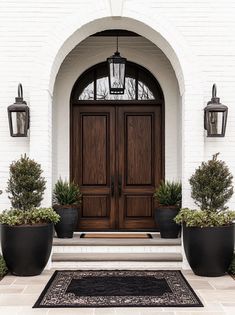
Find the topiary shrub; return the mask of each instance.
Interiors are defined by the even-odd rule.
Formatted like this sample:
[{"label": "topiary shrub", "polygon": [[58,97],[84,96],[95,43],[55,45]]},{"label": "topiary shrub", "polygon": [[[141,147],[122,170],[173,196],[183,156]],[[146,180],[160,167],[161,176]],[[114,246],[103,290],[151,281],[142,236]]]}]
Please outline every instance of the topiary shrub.
[{"label": "topiary shrub", "polygon": [[10,195],[9,198],[11,201],[12,207],[21,210],[29,210],[36,207],[39,207],[41,203],[46,186],[46,182],[42,174],[42,170],[40,164],[39,164],[25,155],[18,160],[13,162],[10,166],[10,177],[8,183],[7,191]]},{"label": "topiary shrub", "polygon": [[182,190],[181,183],[175,182],[165,181],[167,182],[162,181],[157,189],[155,190],[154,197],[158,203],[162,206],[175,206],[180,207],[182,198]]},{"label": "topiary shrub", "polygon": [[60,178],[55,185],[53,192],[53,201],[54,205],[76,205],[81,203],[81,199],[82,195],[80,191],[80,187],[76,184],[73,182],[70,183],[66,181],[64,181]]},{"label": "topiary shrub", "polygon": [[0,224],[5,224],[10,226],[43,224],[48,223],[58,223],[61,217],[51,208],[39,208],[45,189],[46,183],[45,179],[41,176],[42,172],[41,166],[36,162],[25,155],[17,161],[14,161],[10,166],[10,177],[8,183],[7,191],[11,195],[9,196],[13,208],[10,210],[6,210],[0,213]]},{"label": "topiary shrub", "polygon": [[198,167],[195,172],[191,177],[189,181],[192,189],[191,196],[195,200],[195,204],[199,206],[201,210],[214,211],[219,211],[226,210],[225,204],[226,204],[233,194],[233,188],[232,181],[233,177],[230,172],[225,162],[217,159],[219,154],[220,153],[214,154],[212,159],[206,162],[202,162],[201,166]]},{"label": "topiary shrub", "polygon": [[0,278],[4,277],[7,273],[8,271],[5,261],[2,256],[1,254],[0,256]]},{"label": "topiary shrub", "polygon": [[233,177],[224,161],[218,160],[218,153],[213,156],[211,160],[202,163],[196,170],[189,180],[192,189],[191,194],[192,198],[195,200],[195,204],[200,207],[200,210],[186,209],[188,208],[182,209],[174,220],[179,224],[183,222],[188,226],[193,227],[206,227],[223,226],[232,224],[235,219],[235,211],[227,211],[226,203],[231,197],[233,193],[233,188],[232,181]]}]

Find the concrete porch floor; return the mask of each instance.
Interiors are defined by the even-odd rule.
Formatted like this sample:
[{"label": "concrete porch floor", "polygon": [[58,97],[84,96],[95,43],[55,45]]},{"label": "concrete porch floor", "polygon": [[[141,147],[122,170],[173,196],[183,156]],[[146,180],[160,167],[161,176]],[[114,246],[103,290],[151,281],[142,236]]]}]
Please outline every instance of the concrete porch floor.
[{"label": "concrete porch floor", "polygon": [[149,315],[153,314],[172,315],[198,315],[202,314],[207,315],[235,315],[235,281],[228,275],[222,277],[214,278],[199,277],[194,275],[191,271],[183,271],[185,276],[204,304],[204,308],[118,308],[104,308],[94,309],[90,308],[84,309],[80,308],[40,309],[32,309],[32,306],[35,302],[54,271],[55,270],[46,271],[35,277],[19,277],[8,275],[0,282],[0,315],[29,315],[33,314],[44,315],[68,315],[72,314],[81,315]]}]

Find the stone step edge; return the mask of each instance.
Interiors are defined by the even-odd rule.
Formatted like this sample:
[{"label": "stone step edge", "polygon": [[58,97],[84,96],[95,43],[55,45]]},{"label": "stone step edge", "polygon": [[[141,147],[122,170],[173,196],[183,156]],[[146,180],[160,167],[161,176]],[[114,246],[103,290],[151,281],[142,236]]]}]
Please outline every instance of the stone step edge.
[{"label": "stone step edge", "polygon": [[70,239],[58,239],[54,239],[53,244],[53,246],[112,246],[110,247],[117,246],[168,246],[182,246],[181,239],[172,240],[174,239],[168,240],[169,241],[163,240],[155,240],[138,242],[135,240],[129,240],[125,242],[121,242],[117,240],[113,240],[107,239],[110,241],[104,240],[95,241],[87,240],[82,240],[80,239],[75,241]]},{"label": "stone step edge", "polygon": [[80,254],[78,253],[84,254],[88,254],[90,253],[97,254],[140,254],[144,255],[151,254],[163,254],[172,253],[170,254],[178,253],[182,253],[182,247],[180,246],[160,246],[162,247],[140,246],[136,247],[132,246],[133,247],[127,246],[129,247],[116,246],[110,247],[112,246],[89,246],[85,247],[79,246],[53,246],[52,252],[55,254]]},{"label": "stone step edge", "polygon": [[121,261],[154,262],[175,261],[175,262],[184,260],[183,259],[182,254],[178,253],[166,253],[162,254],[156,253],[138,254],[140,253],[109,253],[111,254],[105,253],[80,253],[76,254],[62,253],[54,253],[52,256],[52,262],[56,262],[61,261],[65,262],[78,261]]},{"label": "stone step edge", "polygon": [[87,262],[52,262],[52,268],[58,270],[182,270],[182,261],[178,262],[173,261],[165,262],[139,262],[133,261],[129,262],[123,261],[118,262],[114,261],[96,262],[89,261]]}]

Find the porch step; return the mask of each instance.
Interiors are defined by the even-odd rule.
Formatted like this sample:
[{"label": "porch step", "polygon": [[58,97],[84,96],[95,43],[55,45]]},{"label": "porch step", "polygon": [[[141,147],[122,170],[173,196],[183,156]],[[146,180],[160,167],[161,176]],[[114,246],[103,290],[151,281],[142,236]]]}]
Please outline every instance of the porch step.
[{"label": "porch step", "polygon": [[81,239],[79,234],[76,234],[73,238],[69,239],[60,239],[55,237],[53,241],[53,245],[56,246],[110,246],[108,245],[115,246],[138,246],[136,245],[142,246],[146,245],[148,246],[152,245],[157,246],[174,246],[181,245],[181,240],[180,238],[174,239],[166,239],[160,238],[160,234],[155,234],[152,239],[97,239],[88,238],[90,239],[82,238]]},{"label": "porch step", "polygon": [[162,254],[156,253],[148,253],[147,255],[142,253],[106,253],[101,255],[100,253],[84,253],[72,254],[64,253],[62,254],[54,253],[52,257],[52,261],[64,261],[72,262],[83,261],[120,261],[142,261],[161,262],[176,261],[174,262],[182,261],[182,255],[179,253],[166,253]]},{"label": "porch step", "polygon": [[80,238],[80,234],[76,233],[73,239],[61,239],[55,238],[53,244],[52,267],[60,269],[62,268],[77,269],[152,269],[181,268],[182,261],[181,246],[181,239],[161,239],[159,233],[154,233],[152,239],[88,239]]}]

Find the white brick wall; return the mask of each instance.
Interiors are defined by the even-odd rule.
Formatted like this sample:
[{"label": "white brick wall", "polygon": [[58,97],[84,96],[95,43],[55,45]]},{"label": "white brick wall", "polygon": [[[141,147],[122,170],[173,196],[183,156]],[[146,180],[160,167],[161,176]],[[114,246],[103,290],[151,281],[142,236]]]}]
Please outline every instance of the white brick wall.
[{"label": "white brick wall", "polygon": [[[123,0],[117,5],[116,1],[108,0],[40,0],[36,1],[28,0],[0,0],[0,104],[1,108],[0,121],[0,189],[5,189],[8,176],[8,166],[11,161],[26,152],[37,159],[43,166],[48,183],[44,204],[50,204],[52,168],[51,136],[52,128],[51,120],[52,102],[51,97],[54,92],[54,83],[59,69],[64,59],[73,48],[94,32],[112,28],[122,28],[134,31],[145,37],[160,48],[169,60],[175,73],[179,86],[179,92],[182,98],[182,107],[180,112],[182,120],[182,126],[178,125],[178,134],[182,134],[182,176],[184,191],[184,205],[192,205],[188,182],[188,178],[201,160],[209,158],[214,152],[220,151],[222,157],[229,165],[235,176],[235,162],[233,144],[235,144],[235,95],[234,91],[235,81],[235,2],[231,0],[158,0]],[[226,138],[221,139],[210,139],[204,137],[203,124],[203,109],[211,94],[211,87],[214,82],[218,83],[218,91],[221,101],[229,106],[229,114]],[[9,137],[6,107],[14,101],[18,82],[23,84],[25,98],[31,108],[31,119],[30,138],[14,139]],[[6,194],[0,197],[0,210],[9,205]],[[230,203],[231,208],[235,208],[235,196]],[[151,62],[156,61],[153,53]]]}]

